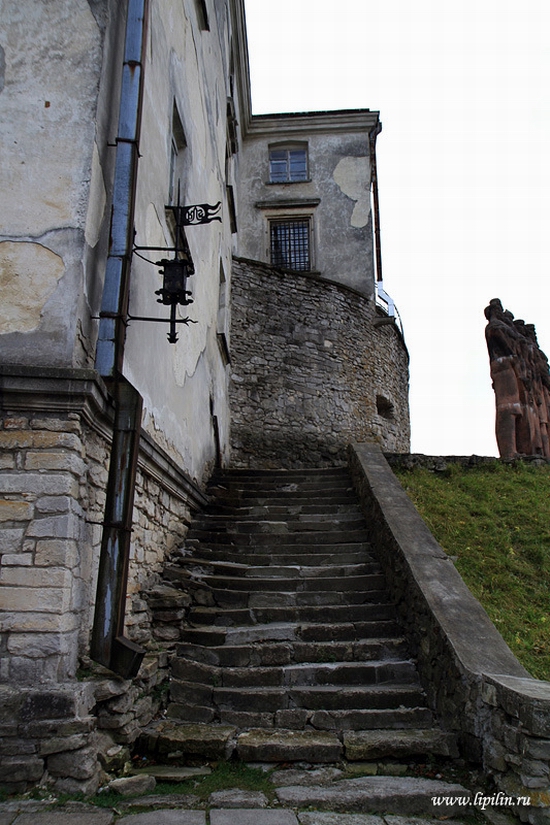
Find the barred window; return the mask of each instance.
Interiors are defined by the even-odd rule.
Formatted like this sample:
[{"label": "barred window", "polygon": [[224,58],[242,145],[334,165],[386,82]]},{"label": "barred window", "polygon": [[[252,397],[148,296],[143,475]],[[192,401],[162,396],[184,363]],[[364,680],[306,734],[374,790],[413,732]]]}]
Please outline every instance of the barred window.
[{"label": "barred window", "polygon": [[296,148],[272,148],[269,153],[270,169],[270,183],[279,183],[306,181],[308,178],[306,147]]},{"label": "barred window", "polygon": [[310,219],[297,219],[299,220],[270,221],[270,236],[271,264],[298,271],[309,271],[311,267],[310,256]]}]

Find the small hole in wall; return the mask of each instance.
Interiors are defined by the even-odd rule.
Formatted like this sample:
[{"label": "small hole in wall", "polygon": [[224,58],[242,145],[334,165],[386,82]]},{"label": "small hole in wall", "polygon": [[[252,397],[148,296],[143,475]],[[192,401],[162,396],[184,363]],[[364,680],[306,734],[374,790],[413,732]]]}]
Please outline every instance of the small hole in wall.
[{"label": "small hole in wall", "polygon": [[387,419],[392,419],[394,415],[394,409],[393,405],[390,400],[385,397],[381,395],[376,395],[376,401],[377,413],[381,416]]}]

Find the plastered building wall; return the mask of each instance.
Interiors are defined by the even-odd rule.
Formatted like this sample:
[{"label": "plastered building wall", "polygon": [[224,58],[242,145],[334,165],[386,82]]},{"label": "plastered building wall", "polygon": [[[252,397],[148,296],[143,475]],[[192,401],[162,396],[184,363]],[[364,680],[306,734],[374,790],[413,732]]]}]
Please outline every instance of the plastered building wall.
[{"label": "plastered building wall", "polygon": [[[372,295],[374,290],[373,229],[371,206],[371,164],[369,135],[380,128],[377,112],[359,110],[340,112],[253,116],[244,142],[239,180],[239,254],[248,259],[270,262],[269,221],[275,219],[307,216],[311,222],[311,269],[322,277],[348,285],[366,295]],[[305,147],[307,154],[307,181],[275,183],[270,182],[269,154],[271,148],[294,146]]]},{"label": "plastered building wall", "polygon": [[[41,4],[28,1],[3,9],[0,42],[0,137],[3,147],[0,194],[0,381],[2,390],[0,436],[0,582],[4,597],[0,619],[3,680],[30,684],[75,678],[79,657],[87,653],[94,601],[113,421],[112,399],[93,366],[109,244],[127,4],[110,0],[56,0]],[[226,460],[228,449],[228,377],[229,297],[234,226],[228,209],[228,190],[238,170],[239,73],[247,59],[233,57],[242,39],[242,4],[223,1],[207,4],[205,17],[195,0],[150,2],[145,21],[144,81],[135,194],[135,246],[169,247],[174,244],[165,209],[179,183],[182,204],[221,202],[221,221],[188,229],[187,235],[196,271],[189,284],[194,301],[186,311],[194,323],[180,327],[178,344],[167,343],[168,324],[129,322],[122,371],[144,398],[144,433],[139,459],[126,616],[127,636],[142,643],[151,639],[150,621],[139,594],[161,571],[164,558],[184,534],[201,487],[217,461]],[[129,307],[130,315],[166,317],[169,309],[158,304],[155,292],[163,284],[158,266],[132,255]],[[157,249],[141,251],[153,263],[171,254]],[[173,142],[179,153],[174,169]]]}]

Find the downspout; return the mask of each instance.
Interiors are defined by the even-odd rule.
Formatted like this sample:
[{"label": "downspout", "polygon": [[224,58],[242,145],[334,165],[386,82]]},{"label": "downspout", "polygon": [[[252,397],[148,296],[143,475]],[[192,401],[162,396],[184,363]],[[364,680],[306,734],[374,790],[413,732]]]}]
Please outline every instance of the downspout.
[{"label": "downspout", "polygon": [[94,618],[90,653],[93,660],[107,667],[124,678],[136,676],[146,650],[124,637],[124,619],[134,497],[142,412],[142,397],[122,374],[134,229],[134,216],[143,92],[143,76],[146,42],[145,34],[148,0],[128,0],[124,53],[110,231],[110,251],[107,259],[96,354],[96,368],[106,383],[113,398],[115,414],[104,517]]},{"label": "downspout", "polygon": [[379,199],[377,170],[376,153],[376,137],[380,133],[382,128],[379,122],[376,127],[369,134],[369,148],[371,172],[371,178],[373,198],[373,218],[374,230],[376,283],[382,282],[382,262],[380,232],[380,222]]},{"label": "downspout", "polygon": [[403,336],[403,328],[394,302],[390,295],[385,291],[383,285],[382,262],[380,228],[380,215],[378,182],[376,152],[376,139],[382,128],[379,122],[373,131],[369,133],[369,146],[373,204],[373,214],[375,257],[376,281],[375,287],[377,295],[387,307],[388,318],[383,321],[378,322],[378,325],[386,323],[398,321],[400,330]]}]

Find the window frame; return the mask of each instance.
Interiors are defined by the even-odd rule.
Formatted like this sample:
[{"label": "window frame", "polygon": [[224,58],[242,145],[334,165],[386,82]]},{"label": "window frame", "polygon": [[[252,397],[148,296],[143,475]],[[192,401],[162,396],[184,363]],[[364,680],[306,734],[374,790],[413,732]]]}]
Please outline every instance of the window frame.
[{"label": "window frame", "polygon": [[[310,180],[309,173],[309,165],[308,146],[307,142],[284,142],[286,143],[269,144],[268,149],[268,181],[270,185],[293,184],[308,182]],[[298,172],[293,175],[291,153],[303,153],[303,171]],[[273,163],[284,164],[285,174],[284,178],[277,175],[274,171]],[[278,153],[285,156],[277,159],[271,158],[274,153]]]},{"label": "window frame", "polygon": [[[267,256],[269,261],[272,266],[294,272],[310,272],[314,271],[313,215],[309,213],[299,214],[279,214],[266,215],[267,221]],[[274,260],[273,251],[273,230],[275,226],[288,225],[289,227],[293,224],[301,224],[306,226],[307,230],[306,240],[307,248],[307,257],[306,266],[294,267],[284,262]],[[295,254],[300,254],[299,250],[294,250]],[[290,256],[293,251],[289,249]],[[291,235],[288,241],[292,241]]]}]

